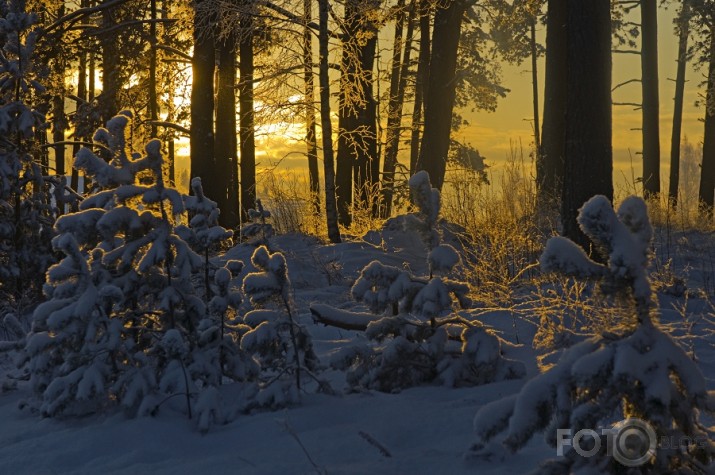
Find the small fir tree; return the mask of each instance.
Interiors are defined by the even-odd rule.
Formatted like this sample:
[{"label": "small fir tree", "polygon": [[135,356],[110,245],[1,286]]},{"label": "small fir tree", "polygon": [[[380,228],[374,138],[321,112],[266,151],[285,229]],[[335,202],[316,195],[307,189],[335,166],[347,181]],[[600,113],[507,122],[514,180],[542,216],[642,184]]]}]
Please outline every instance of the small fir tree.
[{"label": "small fir tree", "polygon": [[261,199],[256,199],[256,209],[252,208],[248,210],[248,216],[251,222],[243,226],[240,231],[241,238],[249,243],[257,245],[267,245],[269,240],[274,234],[274,230],[273,225],[265,221],[271,217],[271,211],[264,209]]},{"label": "small fir tree", "polygon": [[[707,391],[705,381],[696,364],[671,337],[657,326],[655,302],[647,272],[653,231],[649,221],[645,202],[641,198],[628,197],[615,213],[605,196],[595,196],[581,207],[579,218],[580,227],[607,259],[606,265],[590,260],[579,246],[567,239],[556,237],[549,241],[541,258],[542,269],[582,278],[599,279],[605,293],[616,294],[630,302],[632,325],[583,341],[566,350],[555,367],[529,381],[518,395],[485,406],[477,413],[474,423],[478,440],[471,450],[474,455],[489,454],[494,447],[488,444],[505,430],[503,444],[513,452],[522,447],[538,432],[545,431],[547,442],[556,446],[556,429],[569,429],[573,435],[582,429],[595,429],[625,418],[637,418],[650,425],[658,439],[699,441],[697,444],[654,447],[657,441],[644,439],[632,450],[643,458],[637,473],[659,474],[664,473],[692,474],[712,472],[715,458],[715,447],[700,419],[700,411],[711,412],[715,409],[715,394]],[[601,450],[590,457],[582,457],[572,448],[565,453],[565,457],[544,463],[540,473],[631,473],[617,459],[610,457],[606,449],[615,437],[603,435],[600,441]]]},{"label": "small fir tree", "polygon": [[[255,308],[244,315],[244,323],[252,329],[243,336],[240,347],[245,351],[256,355],[264,374],[268,379],[257,399],[258,405],[278,406],[297,401],[299,393],[304,385],[304,374],[314,378],[313,373],[319,363],[313,350],[311,337],[307,330],[295,320],[297,316],[292,297],[292,290],[285,258],[280,252],[270,253],[265,246],[259,246],[253,253],[251,261],[257,271],[247,274],[243,282],[243,291]],[[294,384],[282,375],[292,375]]]},{"label": "small fir tree", "polygon": [[[409,181],[417,211],[406,216],[406,230],[420,233],[426,248],[430,276],[418,277],[407,271],[373,261],[364,268],[351,290],[354,299],[366,304],[371,311],[379,316],[370,320],[360,314],[359,319],[365,322],[365,336],[377,344],[351,346],[335,355],[332,362],[334,368],[348,370],[348,382],[352,388],[373,388],[383,391],[397,391],[404,388],[436,380],[448,385],[479,384],[495,380],[524,376],[524,367],[519,363],[501,356],[501,340],[478,322],[468,320],[453,313],[453,299],[463,308],[470,306],[467,284],[446,277],[460,261],[457,251],[452,246],[440,244],[441,236],[438,227],[440,208],[440,192],[431,187],[427,172],[418,172]],[[312,311],[321,320],[321,314],[335,314],[336,309],[314,304]],[[343,310],[339,320],[354,320],[358,315],[346,315]]]},{"label": "small fir tree", "polygon": [[53,235],[52,224],[57,215],[57,208],[52,204],[51,185],[59,186],[58,180],[45,177],[40,162],[35,158],[40,155],[36,139],[46,132],[45,116],[37,109],[45,89],[40,83],[41,75],[33,60],[36,39],[38,35],[37,16],[25,12],[25,2],[21,0],[5,0],[0,3],[0,106],[0,298],[5,304],[0,313],[13,312],[21,321],[41,297],[42,279],[46,270],[54,261],[51,243]]}]

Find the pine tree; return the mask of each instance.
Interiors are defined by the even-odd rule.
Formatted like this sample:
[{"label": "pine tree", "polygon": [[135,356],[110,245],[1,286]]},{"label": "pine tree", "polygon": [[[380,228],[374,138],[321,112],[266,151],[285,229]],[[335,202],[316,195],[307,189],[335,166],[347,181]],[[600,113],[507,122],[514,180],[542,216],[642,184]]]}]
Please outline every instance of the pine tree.
[{"label": "pine tree", "polygon": [[[205,270],[206,263],[180,235],[184,235],[202,251],[227,238],[227,231],[215,225],[216,205],[202,198],[200,183],[195,181],[196,196],[187,197],[164,185],[161,145],[157,139],[147,142],[143,154],[133,153],[128,138],[132,114],[123,111],[95,133],[95,150],[82,148],[74,163],[93,184],[94,193],[81,202],[79,211],[62,216],[56,223],[56,247],[68,257],[48,272],[47,301],[37,309],[25,349],[28,370],[39,401],[39,410],[48,415],[77,413],[117,404],[141,415],[155,413],[171,396],[182,395],[189,418],[196,412],[200,429],[206,430],[211,422],[223,422],[217,389],[224,378],[243,379],[251,376],[255,364],[240,353],[237,337],[225,339],[225,315],[229,306],[237,307],[239,300],[229,290],[230,270],[221,267],[215,275],[216,294],[208,309],[192,282],[192,276]],[[181,224],[188,206],[194,214],[188,227]]]},{"label": "pine tree", "polygon": [[[297,401],[300,390],[304,388],[305,375],[315,378],[312,372],[317,368],[318,362],[312,347],[312,340],[307,330],[296,321],[297,314],[292,299],[292,290],[285,258],[280,252],[270,253],[265,246],[259,246],[253,253],[251,261],[257,271],[247,274],[243,282],[243,291],[255,308],[244,315],[244,323],[252,328],[241,338],[241,349],[255,355],[259,362],[263,373],[269,378],[256,400],[259,405],[276,407]],[[294,381],[281,376],[292,374]],[[323,383],[319,382],[321,389],[327,389]]]},{"label": "pine tree", "polygon": [[[653,230],[650,224],[645,203],[641,198],[629,197],[614,211],[606,197],[599,195],[589,200],[580,210],[578,221],[583,231],[607,260],[606,265],[592,261],[576,243],[558,236],[549,240],[541,259],[542,270],[581,278],[599,279],[603,293],[615,295],[630,303],[624,307],[632,315],[631,324],[581,342],[564,352],[557,365],[528,382],[518,395],[484,406],[477,414],[474,422],[478,439],[471,452],[486,456],[493,447],[487,444],[505,430],[504,446],[514,451],[524,446],[536,432],[545,431],[547,442],[556,446],[556,429],[569,429],[573,435],[582,429],[595,429],[621,418],[636,418],[650,425],[657,437],[678,441],[689,440],[703,443],[684,446],[655,447],[657,441],[650,439],[634,450],[644,459],[638,473],[710,473],[715,461],[715,448],[700,420],[700,411],[712,413],[715,406],[715,393],[707,391],[705,381],[696,364],[670,336],[662,331],[655,322],[655,301],[647,274]],[[566,452],[564,458],[547,462],[540,473],[623,473],[626,468],[607,454],[605,448],[613,439],[602,435],[601,446],[605,449],[589,457],[581,457],[572,449]]]},{"label": "pine tree", "polygon": [[[11,310],[22,320],[41,297],[42,277],[54,258],[51,247],[52,227],[57,211],[51,200],[50,181],[44,177],[40,164],[35,160],[38,150],[35,144],[35,137],[45,133],[46,125],[44,116],[37,108],[45,89],[39,82],[42,78],[33,60],[38,30],[35,26],[37,15],[25,13],[25,2],[20,0],[7,0],[0,3],[0,45],[0,184],[0,298],[10,306],[8,310],[0,308],[1,313]],[[56,197],[62,198],[60,183],[55,181]]]},{"label": "pine tree", "polygon": [[[404,388],[437,380],[447,385],[480,384],[496,380],[523,376],[524,370],[522,364],[501,357],[501,340],[478,322],[465,319],[453,313],[453,300],[457,300],[463,309],[470,305],[467,284],[446,277],[460,261],[457,251],[451,246],[442,244],[438,226],[440,210],[440,192],[431,186],[428,174],[422,171],[414,175],[409,182],[417,212],[405,216],[405,232],[416,232],[422,237],[427,253],[429,276],[416,276],[405,270],[373,261],[362,270],[351,290],[354,299],[366,305],[375,316],[346,312],[323,305],[314,305],[310,308],[318,320],[327,323],[341,322],[346,328],[364,329],[366,337],[376,345],[355,345],[337,353],[331,362],[334,368],[348,370],[348,383],[354,388],[366,387],[386,391],[397,391]],[[459,340],[460,345],[453,345],[449,339]]]},{"label": "pine tree", "polygon": [[243,226],[240,231],[241,238],[252,244],[259,245],[267,245],[269,240],[274,234],[274,230],[271,224],[265,221],[271,217],[271,211],[264,209],[261,199],[256,199],[256,209],[250,208],[247,214],[251,222]]}]

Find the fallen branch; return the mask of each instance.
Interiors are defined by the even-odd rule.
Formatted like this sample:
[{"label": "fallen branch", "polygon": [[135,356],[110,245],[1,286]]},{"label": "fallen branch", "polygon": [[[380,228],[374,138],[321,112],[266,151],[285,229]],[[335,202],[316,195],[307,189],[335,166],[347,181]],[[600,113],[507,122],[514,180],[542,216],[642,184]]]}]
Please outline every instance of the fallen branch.
[{"label": "fallen branch", "polygon": [[359,312],[353,312],[336,308],[323,304],[313,304],[310,308],[314,321],[326,325],[347,330],[360,331],[365,331],[369,323],[379,320],[382,316],[369,313]]}]

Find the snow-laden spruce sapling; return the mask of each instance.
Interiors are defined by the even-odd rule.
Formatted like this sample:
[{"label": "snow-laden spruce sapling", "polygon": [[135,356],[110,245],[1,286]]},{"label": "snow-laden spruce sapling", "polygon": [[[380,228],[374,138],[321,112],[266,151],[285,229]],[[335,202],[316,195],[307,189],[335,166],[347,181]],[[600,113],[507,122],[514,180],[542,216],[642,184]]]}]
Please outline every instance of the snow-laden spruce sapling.
[{"label": "snow-laden spruce sapling", "polygon": [[357,313],[337,309],[321,304],[312,305],[311,310],[317,321],[348,329],[365,331],[365,336],[375,344],[356,344],[336,353],[331,363],[334,368],[348,371],[348,383],[353,389],[372,388],[384,391],[394,391],[435,380],[447,385],[480,384],[500,379],[521,377],[524,373],[524,366],[501,355],[501,340],[478,322],[468,320],[454,313],[453,305],[455,299],[463,309],[470,305],[467,284],[446,277],[460,261],[457,251],[451,246],[443,244],[437,226],[440,210],[440,192],[431,187],[427,172],[418,172],[409,181],[417,211],[406,217],[406,232],[418,232],[424,241],[429,269],[429,276],[416,276],[405,270],[373,261],[364,268],[350,291],[354,299],[365,304],[373,314]]},{"label": "snow-laden spruce sapling", "polygon": [[540,260],[543,271],[600,280],[604,292],[614,293],[629,301],[632,324],[583,341],[566,350],[553,368],[529,381],[517,395],[486,405],[477,412],[474,422],[477,440],[471,451],[472,455],[483,456],[499,449],[493,442],[499,439],[511,451],[519,450],[538,432],[544,432],[548,444],[557,445],[557,429],[568,429],[572,435],[583,429],[599,430],[627,418],[640,418],[652,427],[658,440],[679,441],[664,445],[644,438],[633,448],[634,454],[644,456],[643,464],[630,470],[606,452],[612,439],[601,435],[601,450],[589,457],[582,457],[571,447],[567,447],[563,458],[547,461],[540,469],[540,473],[618,473],[681,474],[710,473],[714,470],[715,450],[711,434],[700,419],[700,413],[715,411],[715,394],[707,391],[705,380],[697,365],[670,336],[658,327],[656,303],[647,274],[653,230],[649,221],[645,202],[639,197],[628,197],[615,212],[607,198],[596,195],[581,207],[578,220],[581,228],[607,260],[605,265],[591,260],[578,245],[565,238],[556,237],[549,240]]},{"label": "snow-laden spruce sapling", "polygon": [[32,330],[27,339],[20,362],[29,373],[31,386],[39,398],[37,409],[44,415],[51,416],[60,413],[79,415],[94,412],[109,404],[112,384],[118,373],[122,371],[126,357],[122,337],[123,329],[121,319],[111,318],[114,304],[122,300],[122,291],[112,283],[111,274],[101,267],[102,250],[95,250],[89,259],[81,252],[77,242],[72,234],[61,234],[53,240],[54,247],[66,256],[47,271],[47,282],[45,288],[46,301],[38,306],[34,313]]},{"label": "snow-laden spruce sapling", "polygon": [[212,271],[212,266],[209,258],[212,253],[219,250],[223,247],[230,245],[233,233],[218,224],[220,211],[216,203],[208,198],[204,193],[200,177],[194,177],[191,182],[192,196],[185,197],[185,204],[189,217],[189,222],[188,226],[181,224],[176,227],[176,233],[191,246],[193,250],[204,258],[204,282],[205,302],[211,301],[212,296],[210,282]]},{"label": "snow-laden spruce sapling", "polygon": [[267,245],[269,240],[274,234],[274,230],[273,225],[265,221],[271,217],[271,211],[264,209],[261,199],[256,199],[256,209],[250,208],[247,214],[251,222],[243,226],[240,231],[241,238],[246,242],[257,245]]},{"label": "snow-laden spruce sapling", "polygon": [[[79,212],[61,216],[56,223],[58,249],[67,255],[65,267],[53,267],[45,291],[48,301],[36,310],[25,350],[29,359],[26,366],[32,379],[40,378],[40,383],[34,385],[40,410],[48,415],[71,411],[73,401],[82,401],[90,397],[103,398],[104,405],[116,401],[126,407],[136,408],[150,395],[160,390],[172,365],[159,350],[168,330],[181,326],[190,330],[203,312],[203,302],[191,293],[190,273],[201,267],[202,261],[173,231],[172,219],[184,211],[182,196],[177,191],[163,187],[161,146],[158,140],[148,141],[143,155],[131,153],[128,137],[131,120],[131,113],[121,113],[95,134],[97,154],[89,148],[79,149],[74,165],[85,172],[86,179],[95,182],[94,193],[82,201]],[[75,334],[84,336],[91,350],[102,356],[119,354],[109,366],[111,372],[104,374],[94,370],[90,393],[74,381],[91,356],[83,355],[83,347],[70,339]],[[75,305],[71,297],[84,289],[72,286],[85,281],[92,282],[103,292],[111,290],[112,305],[108,306],[89,300],[93,293],[92,286]],[[96,327],[109,326],[119,331],[112,338],[100,339]],[[74,268],[90,270],[82,279],[61,273]],[[67,243],[76,243],[77,252]],[[59,324],[68,326],[60,331]]]},{"label": "snow-laden spruce sapling", "polygon": [[4,304],[0,309],[0,322],[7,312],[12,312],[26,331],[27,323],[26,318],[41,298],[44,272],[55,262],[51,242],[53,236],[52,223],[57,215],[57,207],[52,203],[51,184],[57,185],[57,179],[45,176],[42,165],[34,158],[41,153],[35,139],[45,133],[47,126],[44,115],[40,110],[41,96],[45,90],[41,83],[41,70],[35,66],[34,52],[39,30],[35,25],[38,16],[25,12],[25,1],[4,1],[0,5],[0,114],[0,299]]},{"label": "snow-laden spruce sapling", "polygon": [[[226,375],[221,365],[208,369],[206,363],[228,345],[226,341],[213,343],[205,304],[191,278],[203,270],[205,262],[175,230],[186,214],[185,202],[196,203],[164,184],[161,145],[158,140],[148,141],[142,154],[132,152],[129,137],[132,115],[126,111],[116,116],[95,133],[95,146],[80,149],[75,164],[93,184],[93,193],[81,202],[79,212],[63,215],[56,223],[58,249],[68,255],[62,268],[53,269],[46,289],[48,301],[35,312],[33,326],[25,348],[29,376],[40,381],[35,387],[40,409],[47,414],[70,413],[75,402],[95,398],[95,407],[118,405],[133,414],[152,414],[167,401],[179,396],[183,399],[189,416],[196,412],[202,430],[213,420],[219,422],[216,387],[222,377],[239,374],[240,370],[235,367]],[[106,374],[94,370],[89,391],[74,381],[87,363],[84,347],[69,339],[74,335],[83,335],[89,348],[97,354],[97,362],[110,357]],[[101,300],[92,304],[76,284],[84,281],[64,270],[74,268],[89,269],[89,275],[82,278],[101,286],[100,294],[111,291],[111,305]],[[103,334],[94,326],[107,326],[117,331],[113,338],[99,338]],[[77,252],[66,246],[68,242],[76,242]],[[61,332],[50,325],[69,325]],[[216,292],[225,284],[221,280]],[[82,305],[73,304],[79,298]]]},{"label": "snow-laden spruce sapling", "polygon": [[248,354],[240,350],[239,342],[242,335],[252,329],[244,324],[240,315],[240,306],[243,300],[240,292],[231,286],[231,282],[241,271],[243,265],[242,261],[229,260],[224,267],[218,268],[214,275],[213,296],[209,304],[206,318],[200,320],[198,328],[197,345],[200,355],[195,357],[191,367],[192,373],[203,373],[202,380],[211,385],[220,386],[225,378],[233,381],[244,381],[252,379],[257,376],[258,365]]},{"label": "snow-laden spruce sapling", "polygon": [[256,401],[260,406],[281,406],[298,400],[299,394],[304,387],[304,375],[318,381],[321,390],[327,390],[326,386],[316,378],[313,372],[317,367],[318,361],[313,349],[311,337],[306,328],[298,323],[296,310],[293,303],[292,288],[284,255],[279,252],[270,253],[265,246],[259,246],[253,253],[251,261],[256,270],[246,275],[243,282],[243,292],[255,309],[244,314],[244,323],[252,329],[241,338],[241,349],[255,355],[260,365],[264,382]]}]

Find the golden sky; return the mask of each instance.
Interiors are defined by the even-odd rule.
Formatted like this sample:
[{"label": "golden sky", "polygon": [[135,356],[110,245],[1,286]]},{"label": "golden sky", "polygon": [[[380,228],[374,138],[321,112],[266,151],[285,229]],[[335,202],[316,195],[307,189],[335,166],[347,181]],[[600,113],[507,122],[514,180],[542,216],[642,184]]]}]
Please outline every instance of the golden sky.
[{"label": "golden sky", "polygon": [[[460,136],[477,148],[487,159],[487,163],[499,167],[499,163],[509,154],[511,141],[522,142],[525,149],[533,144],[531,71],[530,63],[515,67],[503,65],[504,86],[512,90],[506,98],[501,100],[495,113],[482,112],[471,116],[472,125],[461,132]],[[674,82],[667,79],[675,79],[678,42],[673,29],[673,18],[676,12],[672,6],[669,10],[659,9],[659,78],[660,102],[661,188],[667,192],[669,168],[674,88]],[[641,131],[632,129],[641,127],[641,111],[629,106],[613,106],[614,183],[617,189],[626,186],[624,176],[630,181],[633,175],[637,177],[641,176]],[[703,129],[702,119],[704,110],[695,106],[704,76],[702,71],[696,71],[689,65],[686,76],[686,85],[683,116],[683,132],[691,143],[698,144],[702,141]],[[629,79],[640,78],[640,57],[630,54],[614,54],[612,84],[618,84]],[[640,102],[640,83],[632,83],[616,90],[613,95],[614,102]],[[544,57],[538,61],[540,101],[540,114],[543,110]],[[545,33],[543,25],[538,34],[542,44]],[[638,21],[639,10],[635,9],[634,21]],[[632,174],[631,161],[634,169]]]},{"label": "golden sky", "polygon": [[[496,112],[464,113],[470,124],[457,132],[457,138],[472,145],[480,151],[494,174],[498,175],[513,145],[521,145],[527,158],[533,143],[532,119],[533,115],[530,60],[519,66],[503,65],[503,85],[511,90],[505,99],[500,99]],[[678,40],[674,33],[673,20],[676,11],[672,6],[669,10],[659,9],[659,71],[660,103],[661,189],[667,191],[669,168],[674,86],[676,66]],[[307,175],[307,163],[304,152],[302,124],[285,125],[268,124],[257,129],[257,158],[259,169],[296,172],[298,176]],[[641,176],[641,130],[632,130],[641,128],[641,111],[629,106],[613,106],[614,181],[617,193],[633,188],[632,178]],[[683,115],[683,133],[693,145],[701,143],[703,132],[703,109],[695,106],[704,76],[702,71],[696,71],[690,64],[688,68]],[[613,54],[613,84],[640,77],[640,57],[632,54]],[[613,100],[617,102],[640,102],[640,83],[632,83],[614,92]],[[544,56],[538,60],[540,112],[543,113]],[[179,150],[179,168],[188,167],[188,143]],[[389,60],[390,38],[385,38],[381,45],[384,56],[383,62]],[[544,43],[545,28],[542,24],[537,33],[539,42]],[[411,113],[412,104],[407,104],[404,109],[407,116]],[[406,150],[402,150],[400,161],[407,162]],[[637,8],[630,19],[637,22],[639,14]]]}]

